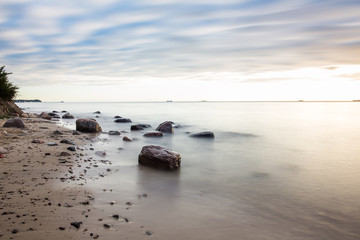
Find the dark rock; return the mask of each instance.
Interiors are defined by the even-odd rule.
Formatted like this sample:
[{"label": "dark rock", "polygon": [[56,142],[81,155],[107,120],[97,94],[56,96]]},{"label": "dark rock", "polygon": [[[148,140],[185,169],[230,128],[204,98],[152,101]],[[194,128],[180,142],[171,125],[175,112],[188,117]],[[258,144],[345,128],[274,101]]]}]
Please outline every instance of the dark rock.
[{"label": "dark rock", "polygon": [[59,142],[62,143],[69,144],[73,145],[77,145],[72,141],[67,139],[63,139]]},{"label": "dark rock", "polygon": [[132,125],[130,129],[133,131],[143,130],[144,128],[139,125]]},{"label": "dark rock", "polygon": [[215,137],[214,133],[209,131],[204,131],[206,132],[200,132],[191,134],[190,137],[203,138],[213,138]]},{"label": "dark rock", "polygon": [[110,227],[110,225],[108,224],[103,224],[104,228],[105,228],[109,229]]},{"label": "dark rock", "polygon": [[92,114],[101,114],[101,112],[99,111],[97,111]]},{"label": "dark rock", "polygon": [[72,221],[71,226],[73,226],[77,229],[79,229],[82,223],[83,222],[73,222]]},{"label": "dark rock", "polygon": [[166,121],[162,123],[155,129],[158,131],[165,133],[173,133],[174,131],[172,124],[172,122],[170,121]]},{"label": "dark rock", "polygon": [[47,120],[51,120],[52,118],[52,116],[45,112],[43,112],[40,114],[40,118],[47,119]]},{"label": "dark rock", "polygon": [[118,131],[109,131],[108,134],[111,135],[120,135],[122,134]]},{"label": "dark rock", "polygon": [[19,128],[23,129],[27,127],[26,126],[22,120],[23,119],[17,118],[19,117],[16,117],[12,118],[8,120],[4,123],[3,127],[12,128]]},{"label": "dark rock", "polygon": [[151,132],[147,132],[142,136],[147,137],[162,137],[163,135],[163,133],[159,131],[149,131]]},{"label": "dark rock", "polygon": [[116,115],[118,116],[113,117],[117,119],[117,118],[121,118],[123,117]]},{"label": "dark rock", "polygon": [[62,110],[61,113],[66,113],[67,111],[66,110]]},{"label": "dark rock", "polygon": [[55,135],[60,135],[64,134],[60,131],[57,130],[52,133]]},{"label": "dark rock", "polygon": [[114,122],[119,123],[128,123],[132,122],[131,119],[125,118],[116,118],[118,119],[114,120]]},{"label": "dark rock", "polygon": [[55,118],[58,118],[59,120],[60,116],[58,114],[55,114],[51,117]]},{"label": "dark rock", "polygon": [[126,136],[124,136],[123,139],[123,141],[132,142],[132,140]]},{"label": "dark rock", "polygon": [[152,126],[149,124],[136,124],[139,126],[145,128],[149,128]]},{"label": "dark rock", "polygon": [[121,217],[117,214],[115,214],[111,216],[115,219],[119,219]]},{"label": "dark rock", "polygon": [[102,130],[101,126],[95,121],[97,120],[91,119],[77,119],[76,122],[76,130],[78,131],[94,133],[101,132]]},{"label": "dark rock", "polygon": [[160,146],[149,145],[143,147],[140,154],[139,153],[138,161],[140,165],[141,165],[162,169],[166,169],[171,170],[176,169],[180,167],[181,159],[181,155],[178,153],[165,148]]},{"label": "dark rock", "polygon": [[17,229],[13,229],[11,233],[14,234],[18,233],[18,230]]},{"label": "dark rock", "polygon": [[75,131],[75,130],[71,133],[74,135],[80,135],[82,134],[78,131]]},{"label": "dark rock", "polygon": [[65,227],[59,227],[59,230],[63,230],[61,231],[65,230]]},{"label": "dark rock", "polygon": [[152,232],[150,231],[146,231],[145,234],[149,236],[153,235],[152,234]]},{"label": "dark rock", "polygon": [[75,117],[69,113],[67,113],[63,115],[62,118],[65,119],[74,119]]},{"label": "dark rock", "polygon": [[51,111],[54,113],[58,113],[59,112],[55,110]]},{"label": "dark rock", "polygon": [[33,142],[32,143],[42,144],[45,142],[43,140],[35,139],[31,141]]},{"label": "dark rock", "polygon": [[67,150],[72,151],[76,151],[76,150],[75,146],[71,146],[67,148]]}]

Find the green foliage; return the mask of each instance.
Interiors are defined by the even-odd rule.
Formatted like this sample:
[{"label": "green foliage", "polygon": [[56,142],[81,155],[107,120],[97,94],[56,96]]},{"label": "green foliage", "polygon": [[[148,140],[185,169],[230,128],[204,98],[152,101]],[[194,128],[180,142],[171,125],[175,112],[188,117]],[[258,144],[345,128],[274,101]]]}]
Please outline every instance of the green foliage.
[{"label": "green foliage", "polygon": [[7,76],[13,73],[8,73],[4,70],[5,66],[1,66],[3,67],[0,67],[0,98],[4,99],[5,100],[11,100],[15,98],[18,93],[18,91],[19,87],[14,85],[11,83],[9,81]]}]

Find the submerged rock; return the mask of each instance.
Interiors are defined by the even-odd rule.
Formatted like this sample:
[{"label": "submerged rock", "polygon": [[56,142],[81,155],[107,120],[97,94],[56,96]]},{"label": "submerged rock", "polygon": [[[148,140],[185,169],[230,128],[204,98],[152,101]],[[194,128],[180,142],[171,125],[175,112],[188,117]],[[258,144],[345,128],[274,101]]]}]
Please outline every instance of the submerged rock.
[{"label": "submerged rock", "polygon": [[132,142],[132,140],[126,136],[124,136],[123,139],[123,141]]},{"label": "submerged rock", "polygon": [[114,120],[114,122],[119,123],[127,123],[132,122],[131,119],[125,118],[116,118],[118,119]]},{"label": "submerged rock", "polygon": [[149,124],[136,124],[139,126],[143,128],[149,128],[152,126]]},{"label": "submerged rock", "polygon": [[151,132],[147,132],[142,136],[147,137],[162,137],[163,135],[163,133],[159,131],[149,131]]},{"label": "submerged rock", "polygon": [[173,133],[174,131],[172,124],[172,122],[170,121],[166,121],[162,123],[155,129],[158,131],[165,133]]},{"label": "submerged rock", "polygon": [[108,134],[111,135],[120,135],[122,134],[118,131],[109,131]]},{"label": "submerged rock", "polygon": [[93,112],[93,114],[101,114],[101,112],[100,111],[97,111]]},{"label": "submerged rock", "polygon": [[150,145],[143,147],[140,154],[139,153],[138,161],[140,165],[147,166],[160,169],[174,170],[180,167],[181,159],[181,155],[178,153],[160,146]]},{"label": "submerged rock", "polygon": [[139,125],[132,125],[131,128],[132,131],[137,131],[145,129]]},{"label": "submerged rock", "polygon": [[87,119],[81,118],[83,119],[77,119],[76,122],[76,130],[79,131],[93,133],[101,132],[102,130],[101,126],[98,124],[96,120],[92,119]]},{"label": "submerged rock", "polygon": [[74,119],[75,117],[69,113],[67,113],[63,115],[62,118],[65,119]]},{"label": "submerged rock", "polygon": [[22,128],[20,129],[26,128],[26,126],[24,122],[19,117],[15,117],[10,119],[9,119],[4,123],[3,127],[10,128]]},{"label": "submerged rock", "polygon": [[200,132],[191,134],[190,137],[201,138],[213,138],[215,137],[214,133],[209,131],[204,131],[206,132]]}]

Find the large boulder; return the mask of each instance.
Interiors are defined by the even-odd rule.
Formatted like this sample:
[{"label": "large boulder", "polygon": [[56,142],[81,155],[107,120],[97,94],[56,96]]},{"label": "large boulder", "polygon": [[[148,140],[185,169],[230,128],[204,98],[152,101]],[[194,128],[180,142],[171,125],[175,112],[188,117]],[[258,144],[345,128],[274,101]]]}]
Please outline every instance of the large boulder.
[{"label": "large boulder", "polygon": [[156,128],[156,131],[159,131],[165,133],[173,133],[174,131],[172,124],[172,122],[170,121],[166,121],[162,123]]},{"label": "large boulder", "polygon": [[3,127],[12,128],[22,128],[20,129],[26,128],[26,126],[22,120],[18,117],[13,117],[15,118],[12,118],[8,120],[4,123]]},{"label": "large boulder", "polygon": [[147,166],[155,168],[160,169],[172,170],[177,169],[180,167],[181,159],[181,155],[178,153],[160,146],[150,145],[143,147],[140,154],[139,153],[138,161],[140,165]]},{"label": "large boulder", "polygon": [[45,112],[43,112],[40,114],[40,118],[47,119],[47,120],[51,120],[52,118],[52,116]]},{"label": "large boulder", "polygon": [[190,137],[201,138],[213,138],[215,137],[214,133],[209,131],[204,131],[206,132],[200,132],[191,134]]},{"label": "large boulder", "polygon": [[76,119],[76,129],[77,131],[93,133],[101,132],[102,130],[101,126],[98,124],[96,120],[87,118]]}]

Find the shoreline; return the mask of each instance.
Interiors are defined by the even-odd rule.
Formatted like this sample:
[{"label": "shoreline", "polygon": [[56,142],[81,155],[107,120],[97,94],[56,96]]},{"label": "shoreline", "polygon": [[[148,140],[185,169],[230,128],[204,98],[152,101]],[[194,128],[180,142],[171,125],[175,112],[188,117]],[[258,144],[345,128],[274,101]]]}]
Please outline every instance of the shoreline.
[{"label": "shoreline", "polygon": [[[8,128],[2,128],[6,119],[0,119],[0,151],[4,152],[0,161],[1,165],[0,204],[0,239],[124,239],[140,239],[144,237],[144,231],[134,224],[130,224],[116,212],[109,216],[101,207],[101,203],[95,206],[97,191],[90,191],[86,181],[98,178],[86,173],[95,166],[98,161],[89,156],[89,148],[93,134],[72,135],[72,131],[54,122],[37,118],[22,118],[27,127],[26,129]],[[67,139],[76,143],[76,151],[68,151],[69,144],[59,143],[63,139]],[[48,143],[56,143],[58,146],[48,146]],[[121,211],[125,211],[126,207],[125,202],[122,207]],[[34,139],[40,140],[40,143],[32,143]],[[119,211],[119,205],[113,211]],[[56,130],[60,134],[53,134]]]}]

